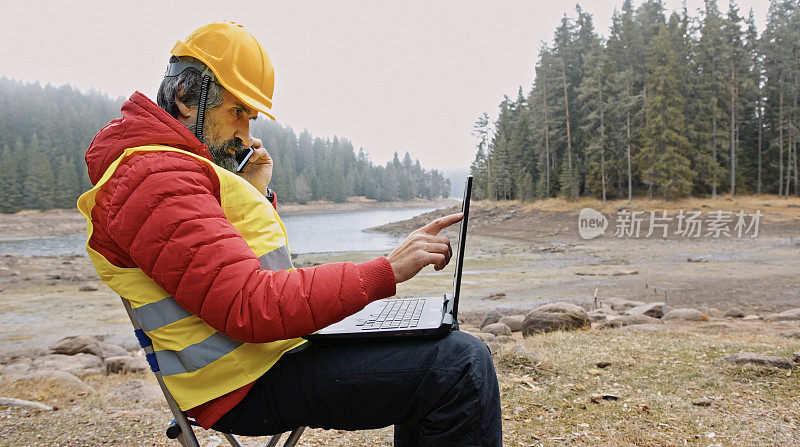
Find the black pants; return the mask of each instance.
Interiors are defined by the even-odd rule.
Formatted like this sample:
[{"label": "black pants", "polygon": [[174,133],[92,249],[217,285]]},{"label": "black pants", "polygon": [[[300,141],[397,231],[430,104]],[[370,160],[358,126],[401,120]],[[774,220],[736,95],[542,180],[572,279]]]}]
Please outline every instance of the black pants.
[{"label": "black pants", "polygon": [[212,428],[220,431],[244,435],[259,436],[288,431],[299,426],[318,428],[352,430],[378,428],[394,424],[395,446],[502,446],[500,401],[498,383],[489,350],[483,342],[463,332],[455,331],[438,340],[429,340],[405,338],[389,342],[364,342],[340,344],[311,344],[306,349],[284,356],[258,380],[243,401],[221,418]]}]

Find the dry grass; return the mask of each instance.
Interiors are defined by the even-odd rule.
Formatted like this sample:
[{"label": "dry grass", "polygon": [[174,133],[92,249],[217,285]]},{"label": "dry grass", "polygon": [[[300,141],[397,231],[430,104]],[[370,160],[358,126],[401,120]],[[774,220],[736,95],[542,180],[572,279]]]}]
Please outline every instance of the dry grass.
[{"label": "dry grass", "polygon": [[[517,341],[538,356],[537,365],[522,360],[512,352],[511,344],[492,344],[501,384],[505,446],[601,445],[608,446],[750,445],[769,446],[800,445],[800,403],[797,399],[800,388],[795,372],[764,367],[716,367],[714,361],[742,350],[787,357],[800,348],[800,341],[779,337],[778,332],[797,325],[776,326],[761,322],[671,323],[665,333],[625,333],[612,330],[549,333]],[[144,405],[128,402],[109,402],[105,397],[123,382],[135,378],[153,381],[148,375],[94,376],[86,380],[96,391],[80,397],[49,388],[20,389],[7,380],[0,380],[0,395],[32,398],[61,407],[53,412],[8,409],[0,411],[0,446],[82,446],[105,445],[147,446],[176,445],[164,437],[163,430],[169,418],[163,403]],[[309,430],[299,446],[371,446],[390,445],[391,429],[352,432]],[[207,445],[217,445],[215,435],[198,430]],[[711,407],[692,405],[694,398],[711,398]],[[611,361],[611,367],[597,368],[598,361]],[[262,445],[260,439],[247,439],[247,445]],[[603,395],[617,396],[618,400],[593,399]]]},{"label": "dry grass", "polygon": [[[725,356],[742,351],[788,356],[800,347],[800,343],[779,337],[764,324],[751,325],[751,330],[716,330],[710,334],[700,330],[705,324],[674,325],[668,333],[622,333],[612,330],[545,334],[525,340],[524,344],[538,354],[541,365],[531,372],[507,365],[501,351],[499,364],[502,374],[506,445],[596,445],[615,446],[742,445],[777,446],[800,445],[797,435],[800,412],[797,396],[800,391],[796,374],[772,368],[716,367],[713,362]],[[697,398],[710,398],[713,402],[710,407],[695,406],[691,401]],[[527,374],[533,379],[529,383],[513,381],[513,377]],[[613,364],[604,370],[595,366],[598,361],[609,361]],[[591,399],[604,394],[617,396],[618,400]]]},{"label": "dry grass", "polygon": [[704,198],[689,198],[672,200],[650,199],[643,197],[636,197],[629,203],[624,199],[608,200],[605,205],[598,199],[583,197],[575,201],[569,201],[562,198],[552,198],[530,202],[510,201],[482,201],[476,203],[504,207],[515,207],[520,206],[526,210],[534,210],[560,212],[579,210],[583,208],[592,208],[604,213],[611,213],[617,208],[624,208],[632,210],[659,210],[676,211],[681,209],[686,210],[698,210],[702,208],[734,211],[743,210],[749,213],[759,209],[763,213],[768,209],[771,214],[779,214],[792,217],[800,216],[800,209],[788,205],[800,206],[800,197],[781,198],[775,195],[750,195],[736,196],[732,198],[726,195],[720,195],[716,199]]}]

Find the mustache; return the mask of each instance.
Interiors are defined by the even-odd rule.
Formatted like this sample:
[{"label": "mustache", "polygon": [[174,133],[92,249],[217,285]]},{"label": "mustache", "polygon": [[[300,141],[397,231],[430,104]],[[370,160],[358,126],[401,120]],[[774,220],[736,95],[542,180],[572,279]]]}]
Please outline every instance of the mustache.
[{"label": "mustache", "polygon": [[234,156],[239,153],[245,150],[244,144],[241,139],[236,138],[228,140],[220,146],[219,150],[226,153],[230,149],[234,149],[235,153]]},{"label": "mustache", "polygon": [[[243,141],[237,138],[234,138],[217,145],[211,145],[208,149],[211,156],[215,163],[223,168],[235,173],[237,165],[236,159],[236,155],[242,152],[246,149]],[[234,154],[228,154],[229,149],[234,149]]]}]

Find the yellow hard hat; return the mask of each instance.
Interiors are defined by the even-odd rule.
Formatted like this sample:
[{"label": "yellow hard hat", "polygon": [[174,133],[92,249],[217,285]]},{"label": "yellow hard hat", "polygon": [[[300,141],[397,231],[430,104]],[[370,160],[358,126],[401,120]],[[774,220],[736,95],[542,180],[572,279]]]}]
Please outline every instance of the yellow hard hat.
[{"label": "yellow hard hat", "polygon": [[200,60],[211,69],[220,84],[244,103],[275,120],[274,116],[267,111],[272,108],[272,98],[274,87],[274,68],[268,54],[246,28],[234,22],[224,21],[205,25],[195,30],[183,41],[177,41],[170,54],[178,57],[187,56]]}]

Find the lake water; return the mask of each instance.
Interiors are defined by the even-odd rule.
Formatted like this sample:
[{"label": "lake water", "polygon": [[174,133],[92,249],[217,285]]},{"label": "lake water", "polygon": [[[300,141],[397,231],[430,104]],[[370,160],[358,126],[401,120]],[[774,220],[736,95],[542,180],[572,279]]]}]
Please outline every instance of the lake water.
[{"label": "lake water", "polygon": [[[365,229],[396,221],[405,220],[420,214],[434,210],[434,208],[415,208],[410,209],[376,210],[356,211],[310,214],[300,214],[281,216],[289,236],[289,245],[292,252],[297,254],[319,252],[364,251],[388,251],[401,241],[403,237],[378,233],[364,232]],[[15,254],[25,256],[47,255],[54,256],[86,255],[84,234],[9,240],[0,240],[0,254]]]}]

